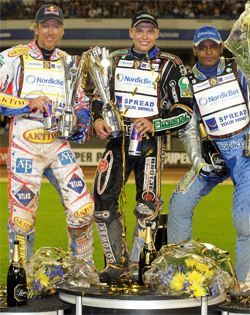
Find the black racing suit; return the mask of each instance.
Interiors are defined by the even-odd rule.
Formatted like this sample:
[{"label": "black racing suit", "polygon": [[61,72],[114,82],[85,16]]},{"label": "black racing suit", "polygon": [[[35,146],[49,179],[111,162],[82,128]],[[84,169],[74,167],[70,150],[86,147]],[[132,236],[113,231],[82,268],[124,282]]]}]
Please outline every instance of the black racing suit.
[{"label": "black racing suit", "polygon": [[[138,264],[139,255],[144,242],[146,220],[151,220],[154,237],[158,227],[158,215],[164,206],[161,197],[161,179],[163,140],[163,135],[177,130],[187,124],[192,114],[192,95],[185,68],[179,58],[171,54],[161,52],[158,48],[154,47],[146,55],[137,53],[133,46],[129,49],[125,49],[113,52],[110,56],[111,64],[110,86],[111,98],[116,106],[121,110],[125,128],[125,141],[123,145],[123,137],[113,138],[108,140],[105,151],[98,167],[92,191],[95,202],[95,220],[108,265],[118,269],[121,263],[122,241],[122,225],[118,208],[118,201],[124,177],[125,184],[132,170],[135,174],[137,207],[133,210],[136,217],[136,223],[133,236],[133,243],[130,255],[126,252],[126,264],[133,265]],[[128,154],[130,126],[136,118],[147,118],[154,126],[154,133],[142,138],[141,156],[132,156]],[[102,110],[103,102],[96,91],[92,100],[92,114],[95,121],[102,118]],[[123,146],[124,148],[125,161],[123,169]]]}]

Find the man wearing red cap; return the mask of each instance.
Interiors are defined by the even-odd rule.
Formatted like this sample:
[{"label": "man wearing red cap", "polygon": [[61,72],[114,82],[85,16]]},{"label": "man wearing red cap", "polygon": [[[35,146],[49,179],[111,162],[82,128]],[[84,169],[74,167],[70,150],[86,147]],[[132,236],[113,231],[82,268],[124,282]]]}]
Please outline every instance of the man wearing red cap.
[{"label": "man wearing red cap", "polygon": [[[55,114],[58,120],[63,113],[66,101],[64,86],[64,75],[61,58],[69,55],[56,47],[64,33],[63,14],[60,8],[52,4],[41,6],[36,15],[35,22],[31,28],[34,32],[35,38],[33,42],[8,49],[1,53],[0,81],[4,82],[0,90],[7,107],[17,104],[29,105],[32,110],[29,114],[11,118],[8,162],[9,184],[8,189],[10,218],[7,226],[9,234],[10,260],[12,257],[14,240],[19,239],[21,246],[21,256],[23,261],[28,260],[33,253],[33,248],[35,233],[35,227],[42,175],[44,174],[55,187],[60,195],[67,219],[67,230],[69,238],[69,249],[72,254],[81,258],[93,265],[92,255],[93,249],[93,230],[92,225],[94,210],[94,203],[87,188],[82,171],[78,164],[69,144],[68,139],[82,143],[88,138],[88,127],[90,114],[89,109],[89,101],[79,83],[73,107],[79,123],[77,128],[79,132],[76,136],[72,128],[72,137],[66,139],[57,137],[57,131],[45,132],[43,112],[47,110],[47,104],[57,103]],[[13,113],[5,111],[9,115],[13,115]],[[50,211],[58,211],[56,208]]]},{"label": "man wearing red cap", "polygon": [[[112,73],[110,85],[112,88],[110,97],[122,113],[125,127],[125,142],[123,148],[123,138],[119,137],[109,140],[97,171],[93,189],[93,194],[96,206],[95,219],[97,228],[106,257],[107,267],[99,274],[102,280],[111,280],[129,271],[132,278],[138,277],[138,264],[140,252],[144,242],[146,227],[146,221],[151,221],[153,234],[154,237],[158,228],[158,216],[163,207],[163,202],[161,198],[161,173],[162,165],[163,135],[179,129],[187,124],[192,114],[192,96],[184,66],[179,58],[171,54],[162,52],[155,46],[155,42],[159,35],[158,23],[156,18],[153,14],[146,12],[138,12],[132,19],[129,34],[133,40],[133,44],[130,49],[124,49],[113,52],[110,56]],[[123,162],[125,166],[125,183],[133,170],[135,175],[136,185],[136,199],[137,203],[134,213],[136,217],[136,224],[134,230],[132,247],[129,254],[126,245],[122,240],[122,225],[118,210],[118,199],[122,188],[123,176]],[[111,135],[110,130],[102,115],[103,102],[97,93],[93,100],[92,106],[94,121],[93,128],[100,139],[105,140]],[[133,124],[136,130],[142,137],[140,154],[129,150],[130,134]],[[125,158],[123,160],[123,149]]]}]

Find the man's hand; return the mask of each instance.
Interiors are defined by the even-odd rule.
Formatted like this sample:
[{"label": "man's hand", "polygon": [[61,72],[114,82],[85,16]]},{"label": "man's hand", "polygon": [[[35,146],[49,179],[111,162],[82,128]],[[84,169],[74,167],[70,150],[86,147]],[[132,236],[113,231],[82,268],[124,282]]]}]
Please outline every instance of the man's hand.
[{"label": "man's hand", "polygon": [[50,106],[51,104],[51,103],[50,99],[46,96],[40,96],[36,98],[31,101],[31,107],[32,111],[35,109],[39,109],[41,114],[42,113],[45,111],[47,114],[48,112],[48,108],[45,102],[47,102]]},{"label": "man's hand", "polygon": [[218,165],[205,164],[205,165],[201,167],[198,173],[198,175],[206,181],[215,181],[219,179],[220,178],[225,175],[223,167],[222,167]]},{"label": "man's hand", "polygon": [[134,125],[136,125],[136,132],[140,133],[142,135],[146,134],[148,132],[152,134],[154,131],[153,125],[150,121],[145,118],[139,118],[135,120]]},{"label": "man's hand", "polygon": [[87,138],[87,131],[84,125],[79,124],[75,126],[74,126],[71,131],[70,134],[72,136],[68,137],[67,136],[67,140],[72,141],[76,143],[77,143],[81,144],[85,142]]},{"label": "man's hand", "polygon": [[95,131],[97,136],[102,140],[106,140],[111,134],[110,129],[108,125],[104,120],[100,119],[99,119],[97,120],[96,120],[93,126],[93,127]]}]

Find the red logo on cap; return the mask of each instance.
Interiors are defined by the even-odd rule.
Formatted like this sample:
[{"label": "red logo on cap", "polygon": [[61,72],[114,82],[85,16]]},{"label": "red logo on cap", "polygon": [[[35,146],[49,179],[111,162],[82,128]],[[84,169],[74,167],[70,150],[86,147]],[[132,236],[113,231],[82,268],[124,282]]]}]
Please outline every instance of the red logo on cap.
[{"label": "red logo on cap", "polygon": [[47,14],[54,14],[59,16],[59,12],[58,9],[53,6],[49,6],[51,7],[46,7],[45,10],[44,14],[46,15]]}]

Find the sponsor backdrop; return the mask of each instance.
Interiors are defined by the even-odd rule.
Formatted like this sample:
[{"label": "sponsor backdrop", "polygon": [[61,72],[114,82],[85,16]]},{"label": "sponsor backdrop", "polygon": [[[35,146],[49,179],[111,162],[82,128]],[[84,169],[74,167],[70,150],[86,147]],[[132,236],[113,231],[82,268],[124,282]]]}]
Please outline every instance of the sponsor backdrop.
[{"label": "sponsor backdrop", "polygon": [[[97,166],[102,156],[103,150],[103,148],[72,148],[76,158],[80,166]],[[189,159],[187,155],[184,151],[178,150],[173,150],[169,151],[165,151],[165,165],[169,167],[181,167],[185,168],[191,166]],[[0,148],[0,165],[6,165],[7,153],[8,149],[6,148]]]}]

